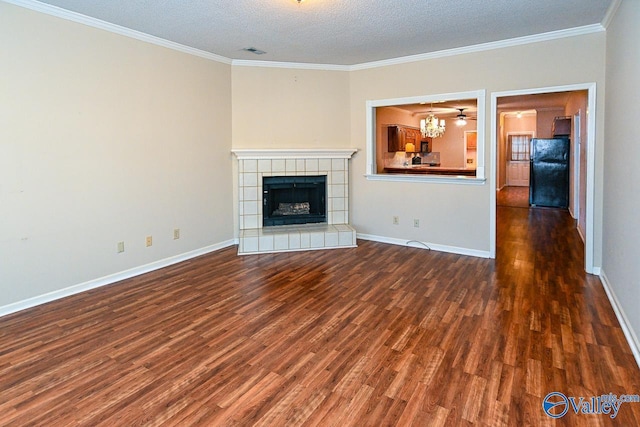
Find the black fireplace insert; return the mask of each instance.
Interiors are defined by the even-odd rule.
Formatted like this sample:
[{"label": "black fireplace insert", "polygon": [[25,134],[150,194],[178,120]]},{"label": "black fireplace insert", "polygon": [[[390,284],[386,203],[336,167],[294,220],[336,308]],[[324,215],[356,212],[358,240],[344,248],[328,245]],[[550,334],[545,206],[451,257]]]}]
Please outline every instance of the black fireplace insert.
[{"label": "black fireplace insert", "polygon": [[327,222],[326,213],[326,175],[319,176],[285,176],[263,177],[263,226],[270,226]]}]

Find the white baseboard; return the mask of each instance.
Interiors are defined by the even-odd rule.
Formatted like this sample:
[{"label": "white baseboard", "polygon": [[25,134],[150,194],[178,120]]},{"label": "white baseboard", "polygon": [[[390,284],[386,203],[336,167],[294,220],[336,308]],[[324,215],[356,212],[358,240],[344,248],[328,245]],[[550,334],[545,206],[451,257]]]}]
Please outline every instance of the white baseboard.
[{"label": "white baseboard", "polygon": [[640,342],[632,327],[609,282],[604,271],[601,271],[599,275],[606,294],[611,304],[615,314],[620,324],[622,330],[628,342],[637,364],[640,368]]},{"label": "white baseboard", "polygon": [[444,245],[440,245],[427,242],[412,240],[401,239],[358,233],[356,238],[378,242],[402,246],[407,246],[425,249],[429,249],[437,251],[484,258],[490,258],[490,254],[489,251],[483,251],[465,248]]},{"label": "white baseboard", "polygon": [[99,278],[31,298],[6,305],[0,307],[0,317],[69,296],[110,284],[156,270],[212,252],[231,246],[236,243],[234,239],[205,247],[164,259]]}]

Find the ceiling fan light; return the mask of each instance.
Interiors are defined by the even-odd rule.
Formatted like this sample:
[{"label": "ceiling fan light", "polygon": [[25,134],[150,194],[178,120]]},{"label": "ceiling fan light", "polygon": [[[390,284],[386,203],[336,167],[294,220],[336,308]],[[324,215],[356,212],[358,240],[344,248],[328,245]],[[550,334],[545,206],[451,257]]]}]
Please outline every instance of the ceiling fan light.
[{"label": "ceiling fan light", "polygon": [[460,117],[459,117],[456,122],[456,125],[459,126],[464,126],[468,123],[467,122],[464,118]]}]

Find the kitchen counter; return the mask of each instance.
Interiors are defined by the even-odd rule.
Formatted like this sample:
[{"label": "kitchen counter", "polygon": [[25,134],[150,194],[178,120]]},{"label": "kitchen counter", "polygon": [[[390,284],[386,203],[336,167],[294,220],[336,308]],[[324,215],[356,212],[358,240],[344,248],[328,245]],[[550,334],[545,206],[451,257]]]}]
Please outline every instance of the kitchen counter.
[{"label": "kitchen counter", "polygon": [[385,168],[384,171],[391,174],[424,174],[464,176],[476,176],[476,168],[455,168],[438,166],[420,165],[411,165],[406,167],[390,168]]}]

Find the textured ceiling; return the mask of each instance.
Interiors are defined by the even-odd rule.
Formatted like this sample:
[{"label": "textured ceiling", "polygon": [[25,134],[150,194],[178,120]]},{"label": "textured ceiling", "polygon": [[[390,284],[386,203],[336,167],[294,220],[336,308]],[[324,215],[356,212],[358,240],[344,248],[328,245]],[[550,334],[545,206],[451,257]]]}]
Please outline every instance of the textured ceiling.
[{"label": "textured ceiling", "polygon": [[[463,1],[441,0],[306,0],[300,4],[293,0],[45,0],[41,2],[227,58],[284,62],[343,65],[351,65],[426,53],[601,23],[612,0],[471,0]],[[251,46],[267,52],[260,56],[241,50]]]}]

